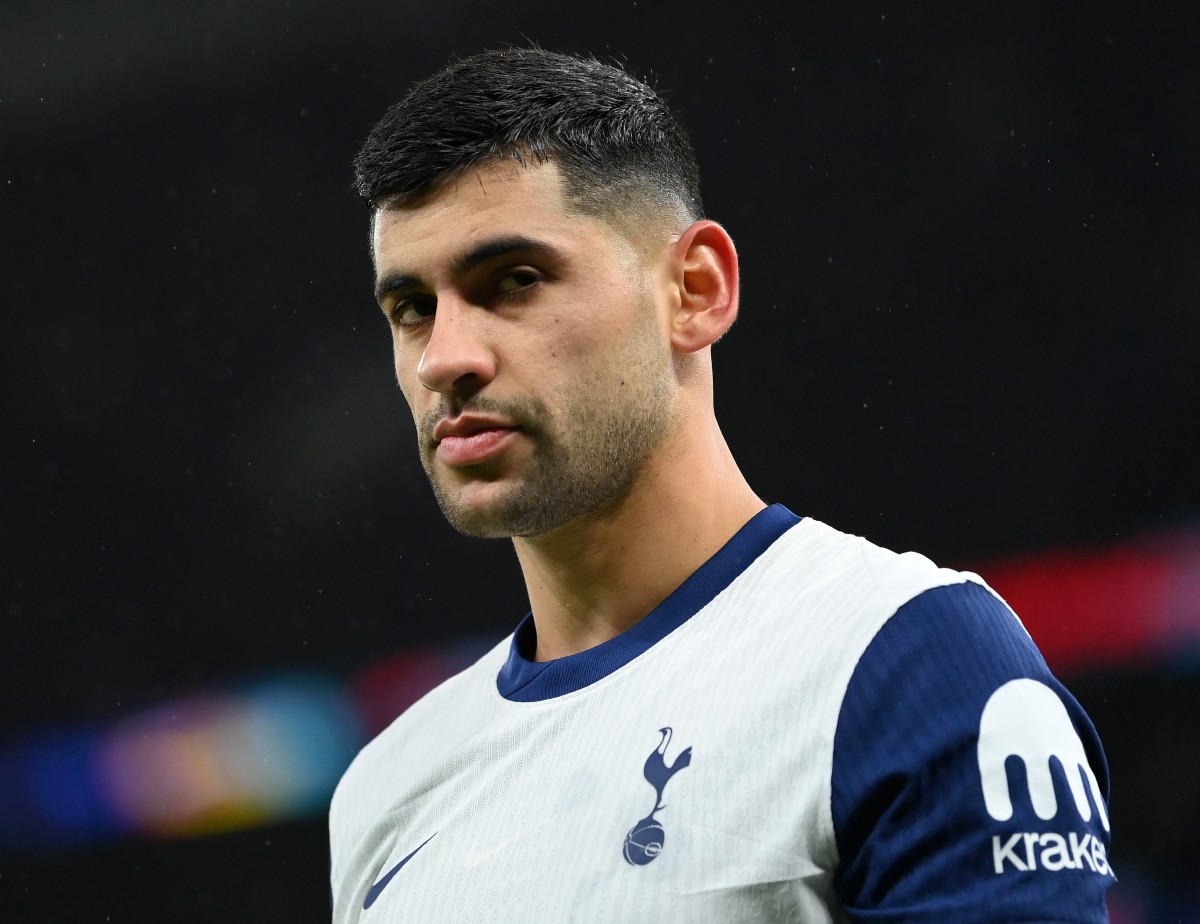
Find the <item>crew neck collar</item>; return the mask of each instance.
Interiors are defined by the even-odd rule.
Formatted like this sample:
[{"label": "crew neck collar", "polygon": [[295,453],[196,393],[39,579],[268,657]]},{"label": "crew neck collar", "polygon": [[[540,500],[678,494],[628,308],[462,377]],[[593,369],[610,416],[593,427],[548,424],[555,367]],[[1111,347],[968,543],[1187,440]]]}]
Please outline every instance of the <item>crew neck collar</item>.
[{"label": "crew neck collar", "polygon": [[525,616],[514,631],[508,657],[497,677],[498,691],[507,699],[519,702],[532,702],[550,699],[584,688],[609,675],[652,647],[706,606],[784,533],[802,519],[777,503],[757,513],[721,548],[643,619],[618,636],[585,651],[546,662],[535,662],[530,659],[536,648],[536,634],[531,612]]}]

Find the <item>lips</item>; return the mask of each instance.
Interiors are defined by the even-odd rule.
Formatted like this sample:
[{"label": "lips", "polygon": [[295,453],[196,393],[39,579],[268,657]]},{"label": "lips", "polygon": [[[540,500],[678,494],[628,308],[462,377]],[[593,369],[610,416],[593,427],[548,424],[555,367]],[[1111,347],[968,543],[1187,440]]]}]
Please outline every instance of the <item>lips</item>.
[{"label": "lips", "polygon": [[437,445],[436,454],[443,463],[453,466],[466,466],[480,464],[498,456],[518,432],[518,428],[505,421],[475,417],[459,417],[454,419],[444,418],[438,422],[433,431],[433,438]]}]

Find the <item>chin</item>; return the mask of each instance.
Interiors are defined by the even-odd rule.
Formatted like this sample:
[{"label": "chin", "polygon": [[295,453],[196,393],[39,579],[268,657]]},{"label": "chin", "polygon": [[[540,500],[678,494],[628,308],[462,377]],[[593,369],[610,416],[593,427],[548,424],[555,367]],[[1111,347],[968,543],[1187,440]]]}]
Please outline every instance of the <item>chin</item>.
[{"label": "chin", "polygon": [[460,495],[449,498],[439,493],[438,501],[444,515],[451,526],[464,535],[479,538],[532,538],[549,533],[573,519],[576,513],[561,509],[560,505],[548,505],[534,492],[509,490],[508,496],[494,497],[486,501],[477,499],[474,503]]},{"label": "chin", "polygon": [[464,535],[477,538],[509,538],[517,533],[512,527],[515,513],[517,521],[521,519],[520,510],[514,510],[513,499],[496,495],[510,492],[499,492],[495,483],[484,485],[473,484],[457,490],[435,482],[434,487],[435,496],[444,516],[452,527]]},{"label": "chin", "polygon": [[455,530],[464,535],[472,538],[489,539],[512,538],[515,534],[500,524],[485,516],[463,516],[460,511],[453,511],[442,508],[448,522]]}]

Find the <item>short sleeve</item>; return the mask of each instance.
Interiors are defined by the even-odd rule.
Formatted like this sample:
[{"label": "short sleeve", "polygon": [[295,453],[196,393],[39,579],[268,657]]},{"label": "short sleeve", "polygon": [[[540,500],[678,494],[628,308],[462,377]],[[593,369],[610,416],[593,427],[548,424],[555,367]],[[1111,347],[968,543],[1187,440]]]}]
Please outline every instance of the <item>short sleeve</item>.
[{"label": "short sleeve", "polygon": [[831,808],[840,859],[835,882],[846,913],[855,922],[1085,922],[1106,922],[1105,895],[1115,876],[1109,864],[1108,769],[1095,729],[1075,699],[1050,673],[1038,650],[1011,611],[983,585],[967,582],[926,591],[899,609],[877,634],[855,668],[842,705],[834,743]]}]

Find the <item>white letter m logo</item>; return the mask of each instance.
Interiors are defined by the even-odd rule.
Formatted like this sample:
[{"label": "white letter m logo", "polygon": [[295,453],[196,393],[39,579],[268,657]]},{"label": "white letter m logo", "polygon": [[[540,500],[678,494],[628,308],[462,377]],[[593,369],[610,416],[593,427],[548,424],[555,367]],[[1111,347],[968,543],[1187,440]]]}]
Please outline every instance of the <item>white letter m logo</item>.
[{"label": "white letter m logo", "polygon": [[977,750],[984,800],[988,813],[998,822],[1012,818],[1013,808],[1005,765],[1008,756],[1017,756],[1024,762],[1032,806],[1037,816],[1045,821],[1054,818],[1058,809],[1050,769],[1050,757],[1056,757],[1061,763],[1077,810],[1084,821],[1091,821],[1091,808],[1085,793],[1085,785],[1089,787],[1102,824],[1108,831],[1109,822],[1096,779],[1062,701],[1048,686],[1031,679],[1016,679],[1003,684],[990,696],[981,716]]}]

